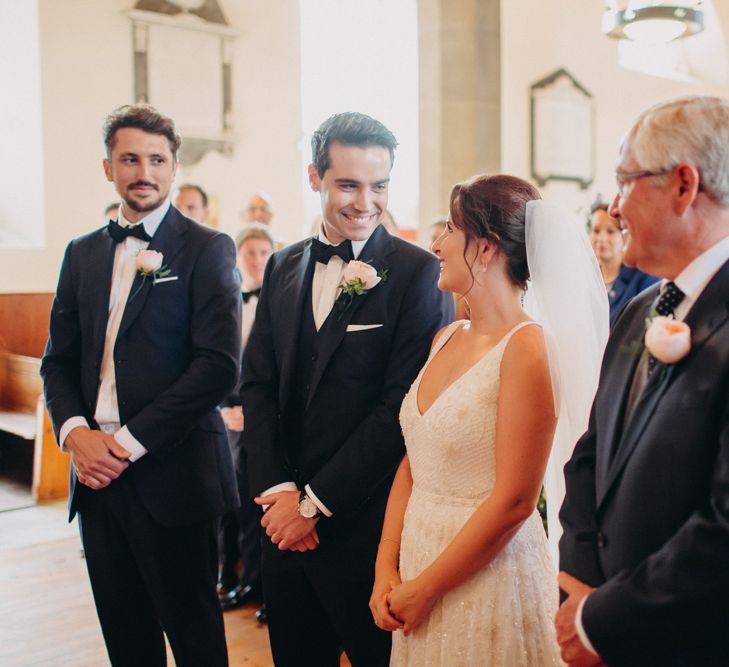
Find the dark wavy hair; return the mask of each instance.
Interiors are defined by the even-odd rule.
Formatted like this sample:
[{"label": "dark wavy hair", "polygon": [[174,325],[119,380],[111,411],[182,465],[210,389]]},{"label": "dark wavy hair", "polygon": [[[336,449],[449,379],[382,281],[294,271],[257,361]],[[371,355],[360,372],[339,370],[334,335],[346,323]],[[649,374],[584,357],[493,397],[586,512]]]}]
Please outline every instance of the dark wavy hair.
[{"label": "dark wavy hair", "polygon": [[177,160],[177,153],[182,142],[181,138],[175,129],[174,120],[162,114],[149,104],[124,105],[116,109],[106,117],[102,129],[107,158],[111,158],[111,153],[116,141],[115,136],[117,131],[124,128],[137,128],[149,133],[163,135],[168,139],[173,157]]},{"label": "dark wavy hair", "polygon": [[321,179],[330,165],[329,147],[333,143],[337,143],[347,146],[358,146],[362,147],[379,146],[388,149],[391,160],[391,167],[394,162],[394,151],[398,143],[393,133],[379,121],[365,114],[354,112],[345,112],[332,115],[314,132],[311,139],[312,157],[312,163]]},{"label": "dark wavy hair", "polygon": [[525,225],[526,205],[529,201],[541,199],[539,191],[527,181],[508,175],[479,175],[453,186],[450,197],[450,213],[452,224],[464,232],[468,241],[477,241],[483,238],[495,244],[506,259],[508,274],[512,282],[524,290],[530,275],[527,260],[525,241]]}]

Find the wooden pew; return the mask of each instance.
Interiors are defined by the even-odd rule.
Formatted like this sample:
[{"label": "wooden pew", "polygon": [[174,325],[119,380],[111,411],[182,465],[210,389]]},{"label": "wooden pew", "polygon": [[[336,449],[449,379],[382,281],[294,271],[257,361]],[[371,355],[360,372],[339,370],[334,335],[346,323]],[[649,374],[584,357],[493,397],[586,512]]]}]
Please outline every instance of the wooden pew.
[{"label": "wooden pew", "polygon": [[69,457],[61,452],[57,444],[47,413],[42,393],[42,383],[39,373],[41,359],[0,351],[0,431],[5,431],[28,441],[33,448],[33,461],[32,494],[36,501],[52,500],[67,497],[68,489]]},{"label": "wooden pew", "polygon": [[36,501],[50,500],[68,497],[69,457],[61,452],[56,442],[44,402],[42,383],[39,373],[40,360],[48,333],[48,323],[53,294],[47,293],[31,294],[0,294],[0,430],[14,435],[28,441],[28,445],[33,447],[32,493]]}]

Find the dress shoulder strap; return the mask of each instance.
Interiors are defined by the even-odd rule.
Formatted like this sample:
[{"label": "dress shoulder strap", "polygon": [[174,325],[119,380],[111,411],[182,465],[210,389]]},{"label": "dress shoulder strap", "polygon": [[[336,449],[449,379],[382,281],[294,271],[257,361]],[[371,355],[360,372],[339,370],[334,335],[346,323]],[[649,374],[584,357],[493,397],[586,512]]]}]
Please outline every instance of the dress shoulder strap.
[{"label": "dress shoulder strap", "polygon": [[451,337],[463,324],[464,320],[456,320],[448,325],[442,332],[435,344],[432,348],[429,357],[432,358],[445,344]]},{"label": "dress shoulder strap", "polygon": [[537,322],[533,320],[526,320],[521,322],[516,325],[509,331],[505,334],[499,344],[505,347],[508,343],[512,336],[518,331],[523,328],[527,326],[533,325],[537,326],[541,328],[541,325]]}]

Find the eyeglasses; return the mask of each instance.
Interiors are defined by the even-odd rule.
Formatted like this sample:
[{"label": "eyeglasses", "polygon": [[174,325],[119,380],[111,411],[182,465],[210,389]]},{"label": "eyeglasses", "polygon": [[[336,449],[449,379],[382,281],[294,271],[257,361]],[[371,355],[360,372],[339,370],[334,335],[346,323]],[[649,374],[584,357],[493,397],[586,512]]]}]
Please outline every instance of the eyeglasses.
[{"label": "eyeglasses", "polygon": [[625,197],[627,188],[628,185],[634,181],[641,178],[667,175],[673,171],[674,167],[672,167],[667,169],[658,171],[644,170],[629,172],[625,172],[617,171],[615,175],[618,191],[620,197]]}]

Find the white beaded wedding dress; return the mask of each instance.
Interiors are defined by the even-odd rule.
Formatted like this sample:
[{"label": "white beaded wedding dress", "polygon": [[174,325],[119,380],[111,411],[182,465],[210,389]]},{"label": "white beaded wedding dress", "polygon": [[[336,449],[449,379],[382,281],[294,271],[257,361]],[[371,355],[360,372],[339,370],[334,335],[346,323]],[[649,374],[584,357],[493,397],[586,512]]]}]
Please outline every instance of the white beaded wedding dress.
[{"label": "white beaded wedding dress", "polygon": [[[502,552],[483,569],[436,602],[429,617],[406,638],[401,631],[393,633],[391,667],[474,667],[478,665],[493,667],[537,667],[561,664],[553,623],[558,601],[556,575],[539,513],[535,510]],[[524,322],[513,328],[503,339],[461,377],[447,387],[424,414],[420,414],[416,396],[427,362],[403,401],[400,417],[414,483],[404,519],[400,558],[401,580],[412,580],[442,552],[478,506],[489,494],[495,483],[495,439],[501,360],[509,339],[518,329],[534,323]],[[463,322],[454,322],[440,337],[429,357],[429,363]]]}]

